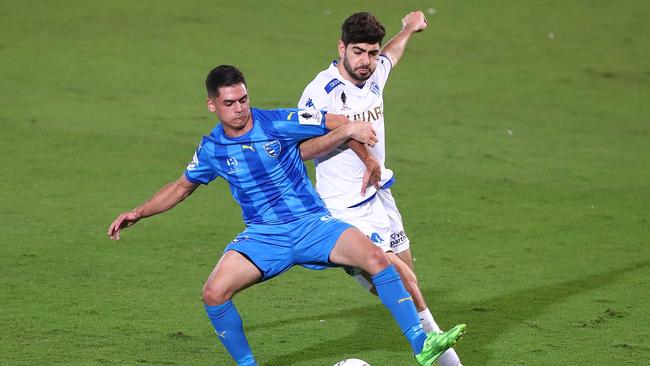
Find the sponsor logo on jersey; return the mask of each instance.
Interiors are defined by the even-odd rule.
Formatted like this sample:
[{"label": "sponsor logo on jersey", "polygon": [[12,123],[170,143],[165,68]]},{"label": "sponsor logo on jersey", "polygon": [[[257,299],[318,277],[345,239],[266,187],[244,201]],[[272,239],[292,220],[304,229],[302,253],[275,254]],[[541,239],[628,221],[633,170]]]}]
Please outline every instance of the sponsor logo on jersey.
[{"label": "sponsor logo on jersey", "polygon": [[327,94],[328,94],[335,88],[339,85],[343,84],[343,82],[335,78],[334,78],[327,84],[326,84],[324,88]]},{"label": "sponsor logo on jersey", "polygon": [[309,98],[305,104],[305,106],[310,108],[314,108],[314,104],[312,98]]},{"label": "sponsor logo on jersey", "polygon": [[313,110],[315,111],[301,111],[298,118],[300,124],[303,125],[319,125],[321,124],[322,114],[318,111]]},{"label": "sponsor logo on jersey", "polygon": [[354,113],[346,116],[351,120],[360,120],[372,122],[377,120],[383,117],[383,104],[378,106],[364,111],[359,113]]},{"label": "sponsor logo on jersey", "polygon": [[242,144],[241,146],[243,150],[249,150],[254,152],[255,151],[253,146],[251,143],[250,145]]},{"label": "sponsor logo on jersey", "polygon": [[291,117],[296,113],[294,112],[290,112],[287,117],[287,120],[291,120]]},{"label": "sponsor logo on jersey", "polygon": [[274,158],[278,157],[281,151],[281,145],[279,141],[277,140],[273,140],[263,145],[264,149],[269,156]]},{"label": "sponsor logo on jersey", "polygon": [[377,232],[373,232],[370,236],[370,240],[375,243],[380,244],[384,242],[384,240]]}]

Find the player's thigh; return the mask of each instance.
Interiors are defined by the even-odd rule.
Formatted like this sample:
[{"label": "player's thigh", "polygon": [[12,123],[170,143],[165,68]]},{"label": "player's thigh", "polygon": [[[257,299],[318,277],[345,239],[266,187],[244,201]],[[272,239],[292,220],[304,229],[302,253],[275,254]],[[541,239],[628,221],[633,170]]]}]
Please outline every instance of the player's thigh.
[{"label": "player's thigh", "polygon": [[348,266],[358,267],[372,275],[376,274],[388,266],[389,263],[385,256],[383,251],[372,243],[369,238],[356,228],[347,228],[340,236],[330,254],[330,262],[341,265]]},{"label": "player's thigh", "polygon": [[260,281],[261,275],[259,269],[244,256],[240,253],[234,250],[226,251],[214,268],[204,286],[204,297],[218,298],[220,299],[224,298],[229,299],[238,292]]},{"label": "player's thigh", "polygon": [[390,189],[382,189],[376,194],[389,220],[390,232],[390,245],[392,252],[399,253],[406,251],[410,248],[410,241],[405,232],[402,217],[398,209],[394,198],[391,193]]}]

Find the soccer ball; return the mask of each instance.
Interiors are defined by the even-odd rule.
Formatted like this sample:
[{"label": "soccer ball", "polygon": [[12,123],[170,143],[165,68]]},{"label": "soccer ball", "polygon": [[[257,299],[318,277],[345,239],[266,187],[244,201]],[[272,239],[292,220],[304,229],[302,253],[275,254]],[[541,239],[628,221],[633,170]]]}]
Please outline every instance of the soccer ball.
[{"label": "soccer ball", "polygon": [[359,359],[346,359],[335,364],[334,366],[371,366],[367,362]]}]

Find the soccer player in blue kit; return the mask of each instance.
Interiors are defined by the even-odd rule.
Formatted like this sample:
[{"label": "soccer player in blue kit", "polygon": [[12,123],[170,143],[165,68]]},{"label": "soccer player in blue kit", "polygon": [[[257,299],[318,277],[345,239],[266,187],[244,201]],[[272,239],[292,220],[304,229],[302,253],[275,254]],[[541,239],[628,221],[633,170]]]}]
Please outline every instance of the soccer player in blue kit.
[{"label": "soccer player in blue kit", "polygon": [[219,339],[238,365],[257,365],[243,330],[242,321],[231,299],[238,292],[259,282],[271,279],[296,265],[314,269],[345,265],[361,268],[370,274],[382,302],[389,310],[407,339],[419,364],[429,366],[461,337],[465,325],[459,325],[442,334],[423,332],[412,298],[405,290],[399,276],[382,251],[357,229],[331,216],[309,181],[298,147],[301,141],[329,133],[343,141],[353,139],[371,146],[377,141],[369,122],[352,123],[344,116],[313,110],[282,109],[278,110],[263,110],[250,107],[244,75],[234,66],[221,65],[211,71],[206,80],[208,109],[217,115],[219,122],[209,135],[203,138],[192,160],[180,178],[164,187],[145,203],[130,211],[120,214],[108,228],[110,239],[119,240],[121,229],[131,226],[140,220],[169,210],[191,194],[202,184],[207,184],[218,177],[224,178],[230,186],[231,194],[241,207],[246,229],[228,244],[205,284],[202,292],[205,309]]}]

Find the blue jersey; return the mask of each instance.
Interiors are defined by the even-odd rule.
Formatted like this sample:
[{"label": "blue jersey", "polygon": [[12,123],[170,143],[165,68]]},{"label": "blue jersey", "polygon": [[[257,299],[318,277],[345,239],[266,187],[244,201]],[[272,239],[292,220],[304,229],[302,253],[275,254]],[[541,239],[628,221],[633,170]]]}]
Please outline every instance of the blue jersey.
[{"label": "blue jersey", "polygon": [[324,121],[325,112],[292,109],[272,110],[264,110],[251,108],[253,127],[248,133],[235,138],[229,138],[224,132],[221,124],[217,124],[209,136],[204,136],[184,176],[191,182],[199,184],[207,184],[218,177],[222,177],[229,183],[231,194],[241,207],[245,224],[280,224],[294,221],[308,214],[326,211],[323,203],[310,182],[304,165],[301,159],[298,145],[301,141],[328,133]]}]

